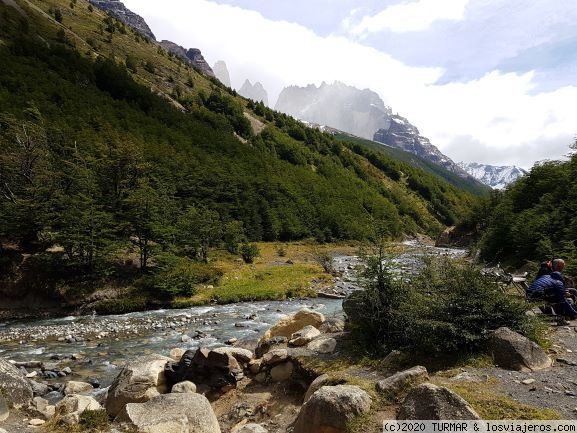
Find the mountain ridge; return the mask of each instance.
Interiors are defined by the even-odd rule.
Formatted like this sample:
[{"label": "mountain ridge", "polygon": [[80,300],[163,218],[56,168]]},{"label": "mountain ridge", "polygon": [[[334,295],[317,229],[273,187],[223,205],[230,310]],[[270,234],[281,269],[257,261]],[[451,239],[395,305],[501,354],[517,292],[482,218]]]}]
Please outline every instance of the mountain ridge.
[{"label": "mountain ridge", "polygon": [[499,166],[477,163],[467,163],[461,162],[457,164],[469,174],[485,184],[495,189],[503,189],[521,177],[529,173],[525,170],[516,166]]}]

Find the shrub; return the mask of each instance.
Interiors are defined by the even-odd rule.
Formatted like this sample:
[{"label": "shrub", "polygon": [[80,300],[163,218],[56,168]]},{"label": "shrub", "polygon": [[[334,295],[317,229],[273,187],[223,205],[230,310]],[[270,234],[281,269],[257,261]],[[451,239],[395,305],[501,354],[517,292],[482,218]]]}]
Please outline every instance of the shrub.
[{"label": "shrub", "polygon": [[109,428],[109,421],[108,416],[106,410],[102,409],[100,410],[87,410],[82,413],[80,417],[79,425],[82,427],[83,431],[102,431]]},{"label": "shrub", "polygon": [[243,244],[240,250],[241,256],[243,259],[245,263],[250,264],[254,262],[255,258],[259,256],[260,255],[260,251],[257,245],[255,244]]},{"label": "shrub", "polygon": [[333,258],[329,253],[325,252],[318,252],[313,255],[314,260],[322,267],[325,272],[331,274],[335,271],[333,262]]},{"label": "shrub", "polygon": [[354,328],[375,349],[402,349],[410,352],[431,354],[440,353],[474,352],[483,348],[493,330],[505,326],[534,339],[538,338],[537,323],[525,314],[527,306],[523,301],[502,293],[492,280],[480,274],[480,269],[472,264],[448,259],[438,260],[426,260],[425,265],[418,275],[406,278],[395,276],[385,262],[368,261],[365,276],[365,291],[359,292],[344,305]]}]

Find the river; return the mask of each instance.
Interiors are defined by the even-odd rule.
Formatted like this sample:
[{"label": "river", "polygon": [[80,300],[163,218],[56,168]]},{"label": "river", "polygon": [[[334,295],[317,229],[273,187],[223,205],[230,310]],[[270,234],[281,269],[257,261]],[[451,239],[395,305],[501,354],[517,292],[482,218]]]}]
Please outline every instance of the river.
[{"label": "river", "polygon": [[[216,347],[225,345],[228,339],[247,340],[257,340],[273,323],[305,307],[322,313],[328,317],[342,317],[342,301],[338,299],[319,299],[253,302],[224,305],[214,305],[175,310],[161,310],[131,313],[122,315],[69,317],[31,321],[17,321],[0,323],[0,357],[19,362],[41,361],[46,364],[57,363],[59,367],[70,366],[74,373],[65,379],[85,381],[97,379],[103,388],[109,385],[125,362],[138,356],[151,353],[159,353],[167,356],[172,348],[192,349],[200,347]],[[394,267],[399,272],[409,272],[417,267],[423,255],[463,256],[466,251],[423,246],[412,241],[405,242],[408,251],[394,259]],[[358,289],[355,274],[360,262],[359,258],[354,256],[337,256],[334,261],[335,267],[341,274],[335,283],[335,290],[344,293]]]}]

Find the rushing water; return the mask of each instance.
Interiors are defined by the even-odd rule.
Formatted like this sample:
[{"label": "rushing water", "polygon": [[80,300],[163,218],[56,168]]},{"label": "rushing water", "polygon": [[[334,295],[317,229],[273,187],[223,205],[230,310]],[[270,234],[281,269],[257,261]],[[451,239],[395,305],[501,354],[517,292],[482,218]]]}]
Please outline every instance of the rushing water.
[{"label": "rushing water", "polygon": [[[45,363],[56,362],[61,366],[69,365],[75,374],[67,379],[79,380],[98,379],[103,386],[109,385],[125,362],[138,356],[153,353],[168,355],[170,350],[177,347],[187,349],[223,346],[228,339],[256,340],[273,324],[284,317],[306,307],[332,317],[342,317],[342,301],[337,299],[295,300],[243,303],[224,305],[215,305],[176,310],[162,310],[132,313],[123,315],[70,317],[22,322],[0,323],[0,356],[15,361],[41,361]],[[405,243],[409,250],[395,259],[394,266],[400,272],[409,272],[417,268],[423,255],[463,256],[465,251],[427,247],[410,241]],[[355,274],[360,262],[357,256],[337,256],[334,261],[335,267],[342,274],[335,283],[334,291],[346,293],[357,289]]]}]

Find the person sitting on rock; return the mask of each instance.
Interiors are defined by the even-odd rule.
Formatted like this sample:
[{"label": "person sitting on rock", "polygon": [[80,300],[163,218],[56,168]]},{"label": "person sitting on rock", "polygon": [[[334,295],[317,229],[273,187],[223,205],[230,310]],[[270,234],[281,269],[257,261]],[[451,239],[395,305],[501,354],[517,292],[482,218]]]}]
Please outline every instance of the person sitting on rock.
[{"label": "person sitting on rock", "polygon": [[565,286],[562,272],[565,267],[565,262],[561,259],[556,259],[551,262],[552,273],[539,276],[527,289],[527,299],[544,300],[558,305],[562,310],[561,315],[569,318],[572,320],[577,319],[577,310],[574,304],[568,300],[567,296],[568,292]]}]

